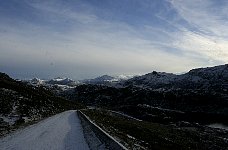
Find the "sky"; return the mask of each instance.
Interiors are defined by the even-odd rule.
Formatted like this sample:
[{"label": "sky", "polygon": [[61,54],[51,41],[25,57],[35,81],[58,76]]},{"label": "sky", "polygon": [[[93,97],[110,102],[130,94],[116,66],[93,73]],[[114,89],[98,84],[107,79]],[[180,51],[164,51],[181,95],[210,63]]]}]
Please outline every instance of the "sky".
[{"label": "sky", "polygon": [[228,0],[0,0],[0,72],[4,72],[15,78],[23,79],[37,77],[45,79],[53,78],[58,76],[79,79],[93,78],[104,74],[115,75],[123,74],[128,75],[135,75],[148,73],[154,70],[163,72],[180,73],[186,72],[193,68],[214,66],[228,63]]}]

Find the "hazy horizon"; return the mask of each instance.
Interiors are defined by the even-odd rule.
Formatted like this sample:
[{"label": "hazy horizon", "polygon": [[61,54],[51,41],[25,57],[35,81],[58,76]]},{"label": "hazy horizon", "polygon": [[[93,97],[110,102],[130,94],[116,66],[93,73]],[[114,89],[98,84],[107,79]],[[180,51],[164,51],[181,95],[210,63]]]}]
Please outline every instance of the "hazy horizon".
[{"label": "hazy horizon", "polygon": [[153,71],[175,73],[183,73],[195,68],[215,66],[228,63],[228,13],[228,1],[222,0],[218,1],[208,0],[188,0],[184,1],[180,0],[118,0],[114,1],[110,0],[49,0],[45,1],[39,0],[1,0],[0,5],[0,72],[4,72],[15,78],[21,79],[38,77],[48,79],[58,77],[67,77],[78,80],[92,78],[106,74],[111,75],[132,75],[145,74]]}]

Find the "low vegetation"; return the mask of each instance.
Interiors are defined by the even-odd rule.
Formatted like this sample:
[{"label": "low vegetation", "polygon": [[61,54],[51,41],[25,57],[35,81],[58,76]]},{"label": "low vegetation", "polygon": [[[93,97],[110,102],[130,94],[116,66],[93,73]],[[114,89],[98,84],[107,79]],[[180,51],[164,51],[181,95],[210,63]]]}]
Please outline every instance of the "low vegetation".
[{"label": "low vegetation", "polygon": [[175,125],[167,125],[156,123],[151,122],[134,120],[134,119],[123,116],[117,115],[109,111],[101,109],[88,109],[83,111],[87,116],[110,134],[120,140],[124,145],[130,149],[156,149],[160,150],[169,149],[203,149],[220,150],[224,149],[225,150],[228,146],[228,135],[226,131],[222,130],[217,130],[206,127],[198,126],[200,127],[183,127]]},{"label": "low vegetation", "polygon": [[7,75],[3,73],[0,73],[0,135],[4,135],[19,127],[32,122],[42,119],[69,109],[75,109],[82,108],[82,105],[75,103],[77,102],[68,101],[63,98],[55,96],[53,93],[44,87],[37,87],[12,79]]}]

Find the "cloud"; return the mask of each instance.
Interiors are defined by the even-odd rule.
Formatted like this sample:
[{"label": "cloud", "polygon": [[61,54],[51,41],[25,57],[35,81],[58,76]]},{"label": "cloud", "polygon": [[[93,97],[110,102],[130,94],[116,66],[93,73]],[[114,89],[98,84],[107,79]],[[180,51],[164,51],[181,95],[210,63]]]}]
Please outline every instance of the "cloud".
[{"label": "cloud", "polygon": [[197,28],[205,34],[212,35],[218,37],[227,37],[228,29],[227,30],[228,20],[228,16],[226,12],[228,4],[228,2],[224,1],[220,1],[224,3],[223,4],[219,4],[219,2],[210,0],[203,1],[201,0],[195,0],[187,1],[177,0],[174,0],[170,1],[174,9],[178,12],[180,16],[188,22],[188,23]]},{"label": "cloud", "polygon": [[226,40],[217,38],[215,41],[214,39],[205,35],[200,34],[189,31],[185,31],[179,35],[177,39],[173,44],[173,46],[183,50],[184,52],[185,50],[185,54],[194,54],[198,57],[201,57],[208,58],[209,62],[217,61],[224,62],[228,62],[228,50],[227,52],[228,46]]},{"label": "cloud", "polygon": [[[226,12],[228,4],[225,0],[223,5],[217,4],[220,2],[211,1],[209,0],[205,1],[197,0],[187,1],[177,0],[173,0],[168,2],[170,2],[173,9],[178,13],[178,17],[180,17],[186,21],[189,24],[190,28],[182,25],[181,30],[176,35],[176,39],[173,45],[179,49],[182,49],[186,54],[191,53],[208,59],[210,63],[213,62],[213,64],[220,63],[228,63],[228,45],[227,43],[228,39],[227,34],[228,36],[228,31],[227,27],[228,23],[228,16]],[[181,26],[179,23],[178,26]]]},{"label": "cloud", "polygon": [[[4,68],[16,68],[12,66],[17,66],[17,71],[28,69],[30,74],[46,76],[51,77],[61,75],[69,76],[75,78],[87,78],[105,74],[140,74],[150,72],[154,70],[172,72],[183,72],[193,68],[217,64],[227,62],[227,40],[221,31],[224,27],[219,24],[224,22],[218,14],[211,18],[215,21],[206,20],[211,26],[205,26],[203,21],[199,22],[200,18],[196,13],[201,13],[201,6],[197,6],[194,12],[190,12],[195,6],[188,2],[174,1],[168,2],[167,6],[169,10],[165,12],[160,11],[155,15],[162,23],[166,23],[166,25],[155,26],[153,21],[141,24],[140,28],[137,26],[127,21],[107,19],[99,15],[96,7],[82,2],[72,5],[59,0],[57,1],[45,1],[37,3],[25,1],[31,8],[38,13],[34,14],[34,19],[38,19],[39,23],[22,19],[16,20],[16,24],[11,24],[6,20],[0,23],[0,63],[3,65],[1,70],[7,70]],[[209,4],[200,4],[205,11],[202,12],[203,16],[209,15],[207,9]],[[168,20],[166,14],[175,12],[177,12]],[[193,31],[189,26],[197,27],[200,31]],[[181,19],[185,20],[190,25],[182,24]],[[213,23],[219,19],[219,23]],[[215,28],[220,26],[221,29]]]},{"label": "cloud", "polygon": [[[96,21],[97,17],[93,14],[86,10],[90,9],[89,8],[89,6],[83,6],[84,8],[84,10],[83,10],[78,11],[76,6],[79,4],[75,2],[75,5],[72,1],[73,4],[69,3],[64,3],[64,2],[60,0],[56,0],[54,1],[50,1],[34,2],[30,2],[32,1],[27,2],[28,5],[42,13],[42,16],[47,18],[46,19],[49,21],[59,23],[62,21],[73,21],[78,22],[83,24],[87,24]],[[74,6],[75,8],[71,7]]]}]

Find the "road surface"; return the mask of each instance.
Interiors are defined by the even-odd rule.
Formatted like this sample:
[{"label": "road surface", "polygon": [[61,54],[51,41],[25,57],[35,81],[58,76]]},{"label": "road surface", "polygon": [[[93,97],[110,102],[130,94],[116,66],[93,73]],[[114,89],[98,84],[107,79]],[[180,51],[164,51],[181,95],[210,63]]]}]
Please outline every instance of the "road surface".
[{"label": "road surface", "polygon": [[89,148],[87,144],[83,135],[83,130],[77,115],[76,115],[75,111],[71,110],[72,111],[67,111],[46,119],[36,124],[19,131],[0,139],[0,149],[3,150],[89,150]]}]

